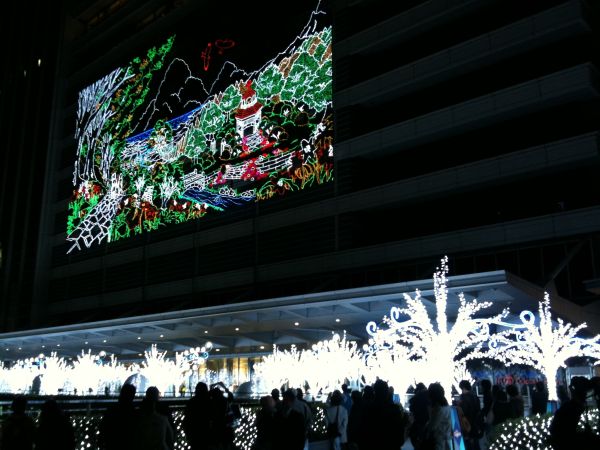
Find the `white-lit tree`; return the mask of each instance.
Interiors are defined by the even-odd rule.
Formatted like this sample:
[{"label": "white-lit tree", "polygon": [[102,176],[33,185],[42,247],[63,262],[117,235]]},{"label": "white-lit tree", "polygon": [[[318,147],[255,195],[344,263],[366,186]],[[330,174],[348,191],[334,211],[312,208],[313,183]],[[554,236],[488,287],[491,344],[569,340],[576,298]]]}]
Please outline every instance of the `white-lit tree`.
[{"label": "white-lit tree", "polygon": [[109,392],[118,393],[120,388],[129,377],[138,371],[138,366],[134,364],[126,366],[118,362],[116,355],[112,355],[104,361],[99,367],[101,373],[100,392],[104,392],[107,387]]},{"label": "white-lit tree", "polygon": [[21,393],[28,393],[32,386],[34,378],[40,374],[38,363],[36,358],[30,358],[28,359],[15,361],[10,368],[4,366],[0,372],[0,392]]},{"label": "white-lit tree", "polygon": [[364,354],[365,368],[362,373],[362,378],[366,385],[371,385],[378,379],[382,379],[395,388],[395,392],[403,396],[405,395],[409,387],[421,381],[425,381],[427,374],[423,373],[420,361],[411,360],[409,354],[409,348],[404,345],[396,345],[388,346],[384,345],[378,346],[372,339],[369,345],[363,345]]},{"label": "white-lit tree", "polygon": [[178,358],[174,361],[166,358],[166,351],[161,352],[154,343],[150,350],[145,352],[145,360],[142,364],[140,370],[140,374],[148,380],[149,386],[156,386],[163,396],[168,392],[173,390],[173,387],[178,387],[183,380],[184,374],[188,368],[182,365],[182,358]]},{"label": "white-lit tree", "polygon": [[286,384],[291,387],[300,387],[304,385],[305,380],[303,368],[301,360],[302,352],[298,350],[296,346],[292,345],[290,350],[280,350],[278,347],[274,346],[272,354],[263,357],[261,362],[255,365],[254,369],[257,376],[261,381],[260,391],[269,391],[274,388],[278,389],[282,386]]},{"label": "white-lit tree", "polygon": [[363,358],[356,342],[347,340],[345,331],[342,336],[334,333],[331,339],[318,342],[309,350],[304,351],[300,359],[305,380],[308,384],[311,393],[314,397],[320,393],[327,394],[340,387],[347,381],[359,380],[365,366]]},{"label": "white-lit tree", "polygon": [[64,389],[68,376],[69,368],[66,361],[63,357],[59,357],[56,352],[52,352],[49,357],[44,357],[40,367],[40,371],[42,379],[40,393],[44,395],[54,395],[58,394],[60,390]]},{"label": "white-lit tree", "polygon": [[87,351],[87,353],[82,350],[81,354],[77,356],[77,359],[73,363],[72,368],[68,371],[68,375],[71,385],[80,395],[97,394],[98,392],[102,377],[101,368],[100,370],[101,363],[99,356],[91,353],[91,349]]},{"label": "white-lit tree", "polygon": [[530,366],[540,371],[547,380],[549,400],[558,400],[556,378],[558,369],[565,366],[568,358],[588,356],[594,358],[600,358],[600,335],[590,338],[577,337],[579,331],[587,327],[585,323],[575,326],[558,318],[555,325],[552,319],[549,296],[547,292],[543,301],[539,303],[538,314],[537,318],[531,311],[523,311],[520,315],[521,324],[508,331],[498,334],[490,349],[490,355],[508,365],[521,364]]},{"label": "white-lit tree", "polygon": [[[453,385],[458,391],[458,382],[468,376],[466,361],[473,358],[477,349],[490,339],[490,324],[498,322],[506,315],[507,311],[489,318],[475,318],[476,314],[491,306],[491,302],[480,302],[476,300],[467,301],[462,293],[458,294],[460,304],[453,324],[449,324],[447,307],[448,293],[446,273],[448,273],[448,258],[444,257],[434,275],[435,314],[432,318],[421,297],[420,290],[416,291],[414,298],[405,293],[406,308],[391,307],[390,317],[384,317],[385,329],[380,329],[374,321],[367,324],[367,330],[372,337],[372,343],[379,347],[393,349],[399,345],[407,348],[406,354],[408,359],[418,364],[420,374],[423,378],[422,383],[439,382],[444,388],[447,398],[451,398]],[[397,370],[407,370],[400,361]],[[389,376],[382,373],[382,379]],[[404,315],[407,319],[401,320]]]},{"label": "white-lit tree", "polygon": [[104,159],[113,159],[109,146],[103,133],[105,125],[116,113],[115,109],[110,107],[110,102],[115,94],[133,75],[126,70],[119,68],[80,91],[77,112],[77,124],[75,137],[78,141],[78,158],[75,163],[73,185],[77,184],[77,177],[86,180],[95,178],[94,167],[97,146],[101,148],[101,175],[104,182],[108,183],[110,176],[110,161],[104,165]]},{"label": "white-lit tree", "polygon": [[178,189],[178,184],[176,180],[171,176],[167,176],[159,185],[161,193],[162,201],[162,208],[165,208],[169,200],[172,196]]}]

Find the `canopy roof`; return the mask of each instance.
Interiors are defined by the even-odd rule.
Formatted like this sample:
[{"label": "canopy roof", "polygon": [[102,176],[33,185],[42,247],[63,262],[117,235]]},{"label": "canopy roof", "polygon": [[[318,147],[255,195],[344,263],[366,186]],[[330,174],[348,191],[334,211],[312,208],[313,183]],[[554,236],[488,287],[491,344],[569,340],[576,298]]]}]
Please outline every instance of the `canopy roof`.
[{"label": "canopy roof", "polygon": [[[343,290],[323,292],[170,312],[0,334],[0,357],[4,360],[21,359],[56,350],[61,356],[75,356],[83,349],[102,350],[126,358],[134,358],[155,343],[163,350],[178,351],[203,345],[209,340],[224,355],[258,354],[270,351],[273,345],[310,344],[331,337],[332,332],[346,332],[349,339],[365,341],[369,338],[365,326],[370,321],[380,322],[383,316],[389,314],[390,307],[404,305],[403,293],[413,294],[419,288],[424,300],[430,302],[432,313],[434,308],[433,281],[428,279]],[[485,310],[486,315],[494,315],[509,307],[512,315],[506,320],[517,322],[519,313],[525,309],[537,311],[538,301],[543,298],[543,290],[505,271],[494,271],[448,277],[448,317],[451,322],[458,305],[458,293],[463,292],[468,300],[473,298],[492,302],[492,306]],[[568,321],[579,324],[585,319],[583,309],[562,299],[552,297],[552,306],[556,313]],[[591,332],[598,332],[600,326],[587,320]]]}]

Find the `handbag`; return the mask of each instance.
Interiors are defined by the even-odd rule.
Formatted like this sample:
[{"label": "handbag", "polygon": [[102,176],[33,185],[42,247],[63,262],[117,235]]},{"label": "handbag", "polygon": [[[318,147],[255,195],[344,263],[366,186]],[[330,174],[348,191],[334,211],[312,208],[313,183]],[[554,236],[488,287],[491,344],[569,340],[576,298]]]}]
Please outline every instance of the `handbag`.
[{"label": "handbag", "polygon": [[338,426],[338,418],[340,405],[336,411],[336,414],[335,421],[327,426],[326,434],[329,439],[334,439],[342,435],[339,431]]}]

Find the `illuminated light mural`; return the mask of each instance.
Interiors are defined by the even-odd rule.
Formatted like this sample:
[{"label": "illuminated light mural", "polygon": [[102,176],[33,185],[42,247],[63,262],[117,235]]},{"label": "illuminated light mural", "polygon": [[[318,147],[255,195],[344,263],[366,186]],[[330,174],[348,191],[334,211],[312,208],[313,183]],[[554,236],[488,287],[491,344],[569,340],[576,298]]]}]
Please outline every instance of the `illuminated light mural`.
[{"label": "illuminated light mural", "polygon": [[280,17],[281,25],[276,27],[271,19],[252,11],[235,13],[244,17],[207,28],[206,33],[216,35],[201,41],[197,33],[176,34],[85,88],[79,94],[76,129],[77,151],[72,182],[74,187],[67,224],[68,253],[106,241],[110,242],[224,211],[328,182],[333,177],[333,145],[331,42],[331,26],[319,0],[294,14],[295,26],[286,26],[289,17]]}]

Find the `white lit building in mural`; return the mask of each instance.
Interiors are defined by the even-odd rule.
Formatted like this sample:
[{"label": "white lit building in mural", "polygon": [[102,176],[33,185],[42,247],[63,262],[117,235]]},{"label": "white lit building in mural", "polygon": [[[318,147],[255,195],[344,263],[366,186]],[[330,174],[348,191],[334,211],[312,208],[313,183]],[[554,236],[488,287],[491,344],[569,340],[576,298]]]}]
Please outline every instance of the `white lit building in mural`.
[{"label": "white lit building in mural", "polygon": [[252,87],[252,81],[248,80],[245,84],[240,84],[241,99],[240,104],[235,114],[236,126],[236,131],[241,139],[247,138],[253,136],[258,132],[261,119],[261,111],[263,106],[257,99],[255,90]]}]

